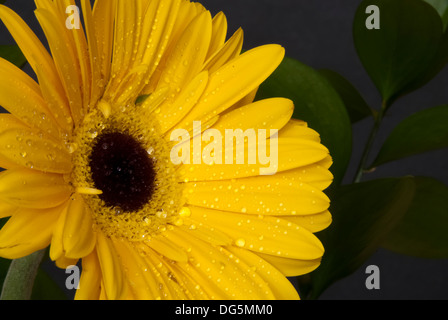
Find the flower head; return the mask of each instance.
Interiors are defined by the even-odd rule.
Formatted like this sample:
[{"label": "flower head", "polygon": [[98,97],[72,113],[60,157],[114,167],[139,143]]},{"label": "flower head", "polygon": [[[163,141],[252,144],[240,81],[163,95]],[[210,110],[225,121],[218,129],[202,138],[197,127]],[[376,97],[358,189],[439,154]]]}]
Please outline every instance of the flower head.
[{"label": "flower head", "polygon": [[213,17],[202,5],[184,0],[97,0],[92,9],[88,0],[81,1],[84,25],[69,29],[67,10],[75,1],[38,0],[35,13],[48,41],[49,53],[19,16],[5,6],[0,6],[0,17],[15,39],[36,75],[38,82],[5,60],[0,60],[0,104],[10,112],[0,115],[0,166],[7,169],[0,174],[0,217],[11,217],[0,233],[0,255],[14,260],[50,245],[50,257],[62,268],[82,260],[82,274],[77,299],[295,299],[298,295],[286,277],[308,273],[318,266],[324,250],[314,233],[330,225],[329,200],[322,191],[332,182],[331,159],[318,134],[301,121],[291,119],[294,104],[283,97],[253,102],[257,88],[276,68],[284,57],[284,49],[277,45],[262,46],[241,54],[243,35],[241,28],[227,40],[227,20],[222,12]]}]

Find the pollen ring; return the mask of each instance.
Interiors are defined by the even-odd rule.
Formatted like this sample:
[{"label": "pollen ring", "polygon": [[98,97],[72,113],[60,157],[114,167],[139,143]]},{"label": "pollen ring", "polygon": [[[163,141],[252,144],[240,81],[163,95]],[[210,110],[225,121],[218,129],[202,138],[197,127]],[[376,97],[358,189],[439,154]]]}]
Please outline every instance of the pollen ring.
[{"label": "pollen ring", "polygon": [[149,239],[154,235],[165,229],[167,225],[176,223],[181,209],[184,203],[182,196],[182,184],[178,183],[177,171],[170,159],[170,153],[169,146],[160,133],[157,123],[149,117],[143,116],[137,104],[123,108],[113,108],[111,114],[106,117],[100,110],[95,110],[85,117],[85,121],[78,131],[72,144],[77,146],[73,154],[74,163],[73,180],[76,188],[90,188],[100,190],[100,194],[83,194],[86,203],[91,210],[93,219],[96,225],[104,231],[106,235],[133,240]]}]

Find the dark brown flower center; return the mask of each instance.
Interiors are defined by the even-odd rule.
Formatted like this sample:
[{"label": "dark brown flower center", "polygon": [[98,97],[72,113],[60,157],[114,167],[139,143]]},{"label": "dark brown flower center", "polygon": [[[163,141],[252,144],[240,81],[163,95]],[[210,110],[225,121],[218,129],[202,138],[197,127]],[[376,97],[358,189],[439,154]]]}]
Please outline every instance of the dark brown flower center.
[{"label": "dark brown flower center", "polygon": [[131,136],[121,133],[105,133],[97,137],[90,158],[90,165],[92,177],[96,188],[102,191],[100,199],[104,201],[107,206],[117,208],[127,212],[138,211],[150,200],[154,191],[155,183],[155,172],[153,162],[142,145]]}]

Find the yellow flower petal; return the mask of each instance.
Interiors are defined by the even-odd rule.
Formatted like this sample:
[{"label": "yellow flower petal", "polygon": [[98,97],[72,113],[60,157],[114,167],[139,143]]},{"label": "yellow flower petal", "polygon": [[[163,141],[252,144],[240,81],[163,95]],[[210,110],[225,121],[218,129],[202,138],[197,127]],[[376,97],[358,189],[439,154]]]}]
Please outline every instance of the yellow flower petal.
[{"label": "yellow flower petal", "polygon": [[212,55],[220,48],[224,45],[226,39],[228,26],[226,17],[223,12],[220,12],[214,16],[212,23],[212,36],[209,48],[207,55],[207,59]]},{"label": "yellow flower petal", "polygon": [[211,73],[215,72],[221,67],[232,59],[236,58],[241,52],[243,46],[243,42],[244,34],[243,30],[240,27],[234,34],[224,45],[214,52],[205,63],[204,70],[208,70]]},{"label": "yellow flower petal", "polygon": [[80,72],[73,41],[67,34],[67,29],[65,25],[53,10],[52,11],[43,8],[39,8],[34,11],[41,26],[44,31],[50,47],[55,64],[68,100],[73,120],[77,124],[82,118],[82,114],[84,110],[84,106],[82,94],[82,76]]},{"label": "yellow flower petal", "polygon": [[321,190],[312,187],[304,183],[299,183],[295,184],[284,180],[277,179],[276,176],[261,176],[257,177],[230,180],[186,183],[184,193],[188,204],[201,207],[226,211],[254,214],[279,215],[304,215],[320,213],[328,209],[330,200]]},{"label": "yellow flower petal", "polygon": [[12,114],[25,123],[32,127],[39,129],[48,134],[59,137],[59,129],[51,113],[47,108],[46,103],[43,99],[38,85],[27,75],[21,70],[12,64],[5,60],[0,58],[0,73],[2,76],[0,79],[0,104]]},{"label": "yellow flower petal", "polygon": [[219,114],[243,98],[257,87],[273,72],[283,59],[284,55],[284,50],[281,46],[275,45],[267,45],[253,49],[224,65],[210,76],[208,86],[198,103],[192,111],[182,122],[179,128],[188,128],[192,126],[193,121],[200,120],[204,122]]},{"label": "yellow flower petal", "polygon": [[49,245],[54,226],[62,210],[61,206],[54,208],[42,210],[23,208],[19,209],[8,221],[4,227],[0,230],[0,256],[9,259],[15,259],[23,257],[42,249]]},{"label": "yellow flower petal", "polygon": [[279,131],[287,124],[291,117],[294,109],[293,103],[291,100],[282,98],[274,98],[257,101],[232,111],[221,116],[218,121],[213,127],[224,134],[226,129],[241,129],[244,131],[248,129],[260,130],[258,129],[267,130],[268,134],[267,137],[269,137],[269,130],[274,129]]},{"label": "yellow flower petal", "polygon": [[208,82],[208,72],[205,71],[200,73],[183,88],[173,101],[169,101],[161,106],[159,110],[161,112],[154,112],[153,115],[157,118],[161,128],[160,129],[162,134],[164,134],[181,120],[185,115],[189,113],[204,91]]},{"label": "yellow flower petal", "polygon": [[86,256],[91,253],[96,243],[96,235],[93,231],[92,225],[93,223],[89,209],[86,206],[82,198],[79,194],[75,194],[70,201],[67,213],[63,234],[63,243],[66,257],[71,258],[81,258]]},{"label": "yellow flower petal", "polygon": [[333,175],[328,169],[328,162],[332,163],[331,157],[328,156],[327,158],[321,161],[314,164],[285,171],[278,173],[278,178],[280,179],[289,181],[295,183],[299,183],[301,182],[306,183],[321,190],[325,189],[332,183],[333,179]]},{"label": "yellow flower petal", "polygon": [[[28,127],[14,116],[10,114],[0,114],[0,128],[2,128],[2,130],[7,130],[17,128],[23,129],[27,129]],[[15,162],[16,161],[11,161],[11,160],[4,156],[3,156],[0,151],[0,167],[7,169],[21,168],[19,167],[22,167]]]},{"label": "yellow flower petal", "polygon": [[63,245],[63,234],[67,213],[67,209],[69,204],[68,200],[66,204],[63,208],[53,229],[53,231],[49,253],[50,258],[54,261],[59,261],[64,262],[65,258],[65,253]]},{"label": "yellow flower petal", "polygon": [[233,247],[226,248],[241,260],[245,262],[248,266],[259,274],[269,285],[276,299],[281,300],[296,300],[300,298],[297,292],[290,281],[286,278],[284,274],[280,272],[257,254],[255,254],[247,250],[242,249]]},{"label": "yellow flower petal", "polygon": [[143,300],[155,299],[157,297],[158,285],[156,277],[145,275],[149,272],[155,271],[146,263],[144,258],[139,253],[132,243],[117,241],[113,243],[119,255],[126,278],[129,283],[129,287],[136,299]]},{"label": "yellow flower petal", "polygon": [[193,77],[202,69],[205,58],[209,48],[212,31],[212,19],[209,11],[205,11],[191,22],[179,40],[176,46],[167,60],[160,79],[160,84],[163,86],[169,85],[174,92],[185,84],[191,81]]},{"label": "yellow flower petal", "polygon": [[122,262],[124,267],[127,271],[127,275],[131,290],[138,299],[151,299],[155,300],[168,299],[192,299],[191,295],[186,289],[183,279],[176,277],[172,268],[173,263],[169,260],[158,254],[146,246],[135,245],[125,242],[117,242],[116,245],[122,257]]},{"label": "yellow flower petal", "polygon": [[22,52],[33,69],[36,70],[38,66],[43,70],[45,70],[45,76],[49,78],[49,80],[58,91],[62,91],[62,87],[52,58],[38,38],[20,17],[13,11],[6,6],[0,5],[0,18],[11,33]]},{"label": "yellow flower petal", "polygon": [[125,296],[125,281],[121,264],[112,242],[113,240],[106,237],[102,232],[98,231],[97,236],[97,253],[99,262],[101,269],[104,285],[105,293],[108,299],[114,300],[121,299]]},{"label": "yellow flower petal", "polygon": [[159,253],[174,261],[188,261],[187,253],[178,246],[165,238],[165,237],[171,233],[170,231],[165,231],[163,234],[152,238],[144,243]]},{"label": "yellow flower petal", "polygon": [[0,199],[9,203],[20,207],[42,209],[53,208],[65,202],[69,197],[72,189],[67,185],[62,176],[57,174],[47,174],[36,171],[25,169],[19,170],[9,170],[5,171],[0,174]]},{"label": "yellow flower petal", "polygon": [[71,159],[67,149],[62,143],[46,135],[30,129],[15,128],[0,132],[0,153],[1,157],[11,162],[21,166],[38,170],[45,172],[60,173],[70,173],[72,168]]},{"label": "yellow flower petal", "polygon": [[295,224],[305,228],[311,232],[315,233],[327,228],[331,224],[332,220],[332,214],[327,210],[317,214],[301,216],[289,216],[281,217],[287,220],[292,222]]},{"label": "yellow flower petal", "polygon": [[[183,164],[179,169],[180,175],[184,181],[200,181],[234,179],[257,176],[265,173],[260,170],[266,170],[278,174],[284,171],[309,166],[328,158],[329,150],[319,143],[299,136],[291,137],[282,135],[283,128],[278,135],[278,139],[274,140],[278,147],[278,159],[274,155],[267,159],[269,160],[267,164],[261,163],[260,157],[265,149],[268,153],[271,148],[270,138],[264,142],[259,140],[256,146],[248,143],[244,143],[244,159],[241,164],[238,163],[235,152],[237,148],[231,145],[229,149],[233,147],[234,155],[233,160],[233,164],[225,163],[229,160],[225,158],[225,143],[222,144],[221,164],[209,164],[201,158],[201,163],[195,165],[194,160],[195,150],[193,146],[193,138],[190,143],[190,164]],[[202,142],[202,157],[211,153],[203,150],[208,146],[209,142]],[[256,160],[250,160],[249,156],[253,157]]]},{"label": "yellow flower petal", "polygon": [[228,235],[234,240],[234,245],[243,248],[253,251],[281,257],[286,257],[294,259],[313,260],[321,257],[323,253],[323,247],[319,240],[309,231],[289,221],[275,217],[252,216],[243,214],[233,213],[194,207],[192,207],[192,213],[191,218],[197,222],[213,226],[218,230]]},{"label": "yellow flower petal", "polygon": [[286,138],[300,138],[321,143],[320,135],[314,130],[308,127],[306,123],[300,120],[295,119],[291,119],[283,128],[280,133],[281,137]]},{"label": "yellow flower petal", "polygon": [[2,201],[0,201],[0,219],[12,216],[18,209],[19,211],[19,207],[10,204]]},{"label": "yellow flower petal", "polygon": [[78,289],[75,296],[75,300],[97,300],[100,295],[101,279],[102,277],[100,265],[96,251],[94,251],[82,260],[82,271]]},{"label": "yellow flower petal", "polygon": [[170,240],[189,251],[189,262],[184,264],[179,263],[180,267],[193,277],[196,283],[200,284],[203,290],[214,299],[273,299],[272,293],[268,288],[265,282],[260,278],[258,274],[240,262],[236,256],[230,254],[225,248],[212,246],[191,236],[188,232],[182,232],[180,229],[175,232],[170,233]]},{"label": "yellow flower petal", "polygon": [[116,5],[116,0],[96,0],[94,4],[93,13],[93,19],[95,34],[95,39],[98,49],[98,55],[99,59],[98,64],[100,69],[101,77],[100,83],[96,83],[103,89],[106,85],[105,81],[109,78],[111,66],[113,42],[113,28]]},{"label": "yellow flower petal", "polygon": [[261,253],[257,253],[260,257],[280,271],[284,276],[289,277],[293,277],[303,275],[311,272],[315,270],[320,264],[321,258],[309,260],[293,259],[282,257],[264,254]]}]

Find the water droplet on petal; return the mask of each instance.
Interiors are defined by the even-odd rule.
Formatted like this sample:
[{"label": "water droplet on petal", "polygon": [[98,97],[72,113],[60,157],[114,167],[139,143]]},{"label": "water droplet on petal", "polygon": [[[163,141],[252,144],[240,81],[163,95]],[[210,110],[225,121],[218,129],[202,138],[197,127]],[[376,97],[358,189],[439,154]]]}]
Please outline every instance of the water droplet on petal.
[{"label": "water droplet on petal", "polygon": [[238,239],[235,241],[235,245],[239,247],[244,247],[245,245],[245,240],[243,239]]}]

